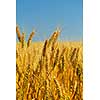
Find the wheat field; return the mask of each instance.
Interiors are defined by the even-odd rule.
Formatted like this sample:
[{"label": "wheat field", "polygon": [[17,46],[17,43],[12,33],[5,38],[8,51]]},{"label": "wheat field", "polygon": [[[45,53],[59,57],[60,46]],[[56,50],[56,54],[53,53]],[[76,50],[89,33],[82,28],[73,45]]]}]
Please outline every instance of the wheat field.
[{"label": "wheat field", "polygon": [[16,28],[16,31],[19,42],[16,43],[16,100],[83,100],[83,47],[82,42],[61,42],[57,40],[57,39],[60,33],[61,34],[59,30],[56,30],[53,34],[52,33],[50,38],[42,42],[32,42],[32,38],[34,37],[34,33],[36,32],[32,32],[29,37],[28,41],[25,41],[25,34],[23,33],[21,34],[18,25]]}]

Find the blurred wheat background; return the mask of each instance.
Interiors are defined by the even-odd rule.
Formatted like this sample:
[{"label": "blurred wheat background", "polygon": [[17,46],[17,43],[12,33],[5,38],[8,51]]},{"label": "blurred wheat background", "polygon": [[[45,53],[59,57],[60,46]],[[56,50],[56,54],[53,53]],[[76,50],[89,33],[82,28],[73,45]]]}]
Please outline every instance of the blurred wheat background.
[{"label": "blurred wheat background", "polygon": [[28,41],[25,41],[25,34],[23,33],[21,34],[18,25],[16,28],[16,31],[19,42],[16,43],[16,100],[83,100],[83,51],[82,42],[59,42],[57,39],[60,33],[60,30],[56,30],[51,36],[51,37],[43,42],[32,42],[32,38],[33,38],[35,34],[34,30],[30,35]]}]

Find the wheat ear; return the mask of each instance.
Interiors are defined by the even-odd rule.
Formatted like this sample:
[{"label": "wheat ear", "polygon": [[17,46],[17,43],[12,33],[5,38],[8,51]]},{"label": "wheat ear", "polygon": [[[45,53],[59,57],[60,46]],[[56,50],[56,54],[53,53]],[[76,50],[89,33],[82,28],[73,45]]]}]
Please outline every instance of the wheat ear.
[{"label": "wheat ear", "polygon": [[28,47],[29,47],[32,41],[32,39],[34,35],[35,32],[33,31],[30,35],[28,39],[27,46]]},{"label": "wheat ear", "polygon": [[21,42],[22,38],[21,40],[21,35],[18,25],[16,27],[16,31],[19,42]]}]

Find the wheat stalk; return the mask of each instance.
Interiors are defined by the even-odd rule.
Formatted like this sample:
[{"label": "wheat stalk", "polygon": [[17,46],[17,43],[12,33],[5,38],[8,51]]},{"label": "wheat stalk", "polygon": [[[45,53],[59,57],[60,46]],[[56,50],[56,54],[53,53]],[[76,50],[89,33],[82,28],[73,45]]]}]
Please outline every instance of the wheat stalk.
[{"label": "wheat stalk", "polygon": [[42,54],[44,58],[46,56],[46,52],[48,40],[46,40],[44,44],[43,50],[43,54]]},{"label": "wheat stalk", "polygon": [[57,79],[54,78],[54,82],[56,86],[56,89],[58,93],[58,97],[61,98],[63,96],[61,87]]},{"label": "wheat stalk", "polygon": [[32,41],[32,39],[34,35],[35,32],[31,32],[31,33],[28,39],[27,46],[28,47],[29,47]]},{"label": "wheat stalk", "polygon": [[58,31],[57,29],[52,35],[49,40],[48,43],[48,48],[52,43],[53,45],[56,41],[60,33],[59,29]]},{"label": "wheat stalk", "polygon": [[25,33],[22,33],[22,48],[24,48],[24,44],[25,38]]},{"label": "wheat stalk", "polygon": [[21,35],[18,25],[16,27],[16,31],[19,42],[21,42],[22,38],[21,40]]}]

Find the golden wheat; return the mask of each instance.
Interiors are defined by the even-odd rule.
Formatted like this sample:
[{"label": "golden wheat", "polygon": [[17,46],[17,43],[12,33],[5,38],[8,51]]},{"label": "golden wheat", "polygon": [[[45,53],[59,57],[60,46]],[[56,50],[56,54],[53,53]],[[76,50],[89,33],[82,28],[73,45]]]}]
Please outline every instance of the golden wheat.
[{"label": "golden wheat", "polygon": [[[55,31],[51,37],[43,43],[32,43],[32,38],[34,34],[34,32],[32,32],[28,40],[27,45],[30,48],[25,48],[24,43],[25,40],[24,35],[23,33],[21,37],[21,35],[17,34],[19,39],[21,42],[16,44],[16,100],[83,100],[83,95],[82,97],[83,89],[83,70],[82,47],[82,43],[80,42],[58,42],[57,39],[60,33],[59,31]],[[19,33],[18,26],[16,32]],[[20,44],[23,44],[22,47],[23,48],[20,48]]]}]

